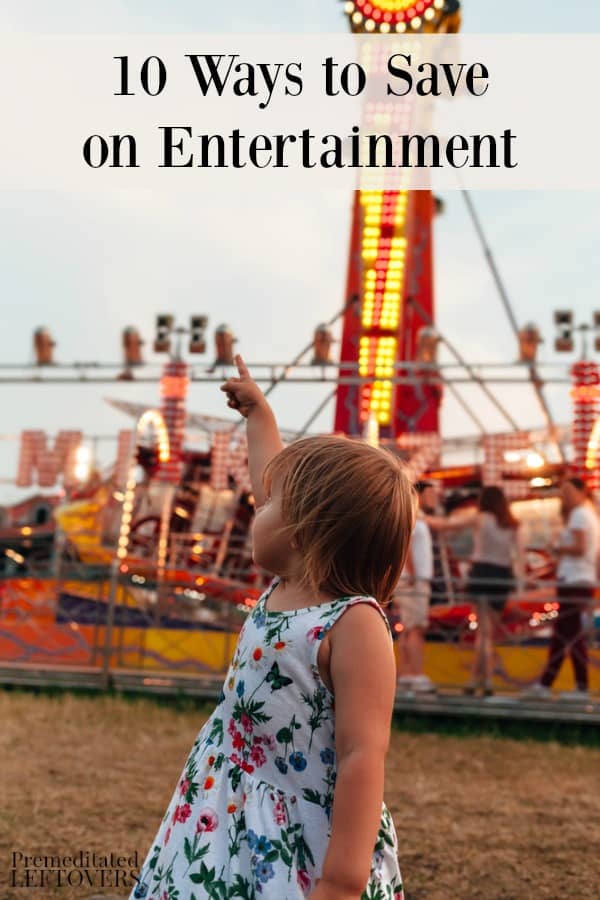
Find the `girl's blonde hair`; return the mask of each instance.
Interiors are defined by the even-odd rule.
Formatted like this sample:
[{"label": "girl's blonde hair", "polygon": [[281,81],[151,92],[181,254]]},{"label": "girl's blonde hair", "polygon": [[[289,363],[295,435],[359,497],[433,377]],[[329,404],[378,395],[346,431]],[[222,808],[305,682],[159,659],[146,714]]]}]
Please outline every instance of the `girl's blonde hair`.
[{"label": "girl's blonde hair", "polygon": [[297,440],[280,452],[267,466],[264,473],[265,488],[270,491],[273,481],[277,480],[281,489],[283,520],[306,565],[305,584],[314,591],[324,591],[338,596],[371,595],[384,604],[388,602],[403,569],[415,520],[417,497],[401,461],[387,451],[375,448],[362,441],[336,436],[323,436]]}]

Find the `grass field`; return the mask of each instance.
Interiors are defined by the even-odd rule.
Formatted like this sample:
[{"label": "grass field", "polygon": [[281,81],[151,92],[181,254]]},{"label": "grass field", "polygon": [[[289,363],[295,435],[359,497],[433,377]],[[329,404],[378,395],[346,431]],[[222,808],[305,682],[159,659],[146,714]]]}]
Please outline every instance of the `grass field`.
[{"label": "grass field", "polygon": [[[437,733],[413,733],[394,728],[387,766],[386,801],[394,817],[399,838],[401,863],[408,900],[555,900],[600,897],[600,748],[585,746],[568,746],[552,741],[515,740],[486,736],[455,736]],[[49,695],[0,691],[0,897],[5,900],[16,898],[77,900],[95,895],[126,896],[128,892],[89,886],[51,889],[14,888],[9,885],[12,852],[63,856],[84,849],[127,856],[137,851],[141,863],[163,815],[194,738],[207,715],[207,710],[111,696]]]}]

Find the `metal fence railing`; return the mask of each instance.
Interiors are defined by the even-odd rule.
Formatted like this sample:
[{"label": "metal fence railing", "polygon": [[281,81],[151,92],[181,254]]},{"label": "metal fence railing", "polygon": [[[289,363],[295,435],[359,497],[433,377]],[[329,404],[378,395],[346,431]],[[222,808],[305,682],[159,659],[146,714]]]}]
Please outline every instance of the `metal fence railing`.
[{"label": "metal fence railing", "polygon": [[[199,538],[179,533],[171,540],[164,579],[156,581],[156,568],[143,562],[88,564],[64,551],[58,559],[8,560],[0,574],[0,663],[4,680],[10,680],[10,672],[34,666],[38,672],[65,669],[96,677],[100,686],[107,685],[120,673],[137,673],[142,681],[220,679],[227,670],[241,625],[267,583],[267,576],[253,567],[247,538],[231,535],[226,544],[213,535]],[[387,611],[395,641],[399,672],[402,668],[409,631],[422,631],[422,673],[439,694],[454,694],[470,687],[474,679],[501,696],[515,696],[541,681],[549,666],[556,695],[584,685],[583,672],[592,697],[600,698],[600,588],[565,595],[564,586],[547,580],[491,585],[487,578],[480,594],[472,581],[467,594],[465,580],[453,577],[448,585],[447,602],[428,605],[428,587],[405,583]]]},{"label": "metal fence railing", "polygon": [[[393,633],[397,639],[399,668],[402,672],[403,654],[410,655],[410,633],[420,629],[425,639],[423,649],[423,669],[432,684],[442,689],[466,689],[481,688],[489,693],[514,695],[532,688],[542,698],[544,686],[565,693],[585,689],[600,695],[600,617],[599,586],[569,586],[549,580],[529,580],[521,584],[501,579],[455,579],[448,592],[451,602],[429,605],[429,585],[401,584],[389,611]],[[423,608],[427,608],[427,626],[420,626]]]}]

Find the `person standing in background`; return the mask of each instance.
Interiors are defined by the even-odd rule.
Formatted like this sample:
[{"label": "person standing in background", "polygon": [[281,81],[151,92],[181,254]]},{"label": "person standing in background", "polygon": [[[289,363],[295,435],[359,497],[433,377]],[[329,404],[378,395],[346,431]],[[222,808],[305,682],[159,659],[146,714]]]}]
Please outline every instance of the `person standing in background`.
[{"label": "person standing in background", "polygon": [[467,593],[475,600],[477,607],[477,630],[475,640],[475,650],[470,682],[465,689],[465,693],[474,694],[480,688],[486,697],[493,694],[492,682],[494,662],[495,636],[500,626],[502,614],[509,595],[516,588],[515,577],[522,583],[525,568],[524,551],[518,520],[512,515],[508,501],[502,489],[497,486],[486,486],[481,492],[478,515],[476,519],[472,563],[467,586]]},{"label": "person standing in background", "polygon": [[[448,587],[447,580],[450,576],[447,552],[443,536],[430,526],[430,531],[432,543],[433,571],[431,586],[430,605],[440,604],[448,601]],[[435,482],[426,482],[420,503],[420,508],[425,517],[439,515],[440,485]]]},{"label": "person standing in background", "polygon": [[552,635],[547,662],[539,682],[525,692],[525,696],[543,698],[551,696],[551,687],[560,670],[566,654],[570,654],[576,682],[576,690],[562,694],[564,699],[585,700],[588,694],[588,657],[586,636],[582,615],[586,611],[594,593],[597,561],[600,543],[600,532],[597,515],[587,496],[585,481],[576,477],[566,478],[561,487],[561,495],[567,524],[552,552],[558,557],[557,578],[557,595],[560,604]]},{"label": "person standing in background", "polygon": [[419,510],[412,535],[407,561],[393,596],[393,607],[400,617],[402,628],[399,641],[401,658],[398,684],[401,689],[422,692],[431,692],[436,689],[424,672],[424,643],[425,633],[429,623],[429,612],[431,593],[431,582],[433,575],[433,548],[431,531],[424,517],[424,509],[435,503],[435,488],[430,482],[419,482],[416,486],[419,502]]},{"label": "person standing in background", "polygon": [[478,506],[459,513],[455,513],[446,518],[427,516],[427,523],[434,530],[445,534],[474,526],[474,543],[469,574],[466,586],[466,594],[473,599],[477,612],[477,627],[470,679],[463,691],[472,696],[480,689],[485,697],[493,694],[492,678],[494,665],[495,637],[501,623],[501,617],[509,595],[516,588],[515,577],[519,583],[524,579],[525,567],[525,550],[518,521],[512,514],[505,494],[500,486],[484,486],[481,491]]}]

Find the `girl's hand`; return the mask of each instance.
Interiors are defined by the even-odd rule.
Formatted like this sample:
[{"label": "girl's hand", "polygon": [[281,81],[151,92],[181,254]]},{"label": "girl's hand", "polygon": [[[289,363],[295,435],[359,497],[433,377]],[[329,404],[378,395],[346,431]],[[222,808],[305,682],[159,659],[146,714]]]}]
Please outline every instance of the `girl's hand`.
[{"label": "girl's hand", "polygon": [[308,900],[360,900],[361,894],[350,891],[346,888],[337,885],[331,882],[328,882],[321,879],[317,881],[314,891],[309,895]]},{"label": "girl's hand", "polygon": [[219,388],[227,394],[227,404],[230,408],[238,410],[245,419],[255,407],[266,405],[266,401],[260,388],[252,378],[241,356],[237,354],[234,360],[239,374],[239,378],[231,377]]}]

